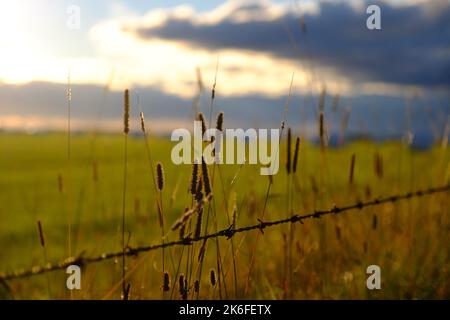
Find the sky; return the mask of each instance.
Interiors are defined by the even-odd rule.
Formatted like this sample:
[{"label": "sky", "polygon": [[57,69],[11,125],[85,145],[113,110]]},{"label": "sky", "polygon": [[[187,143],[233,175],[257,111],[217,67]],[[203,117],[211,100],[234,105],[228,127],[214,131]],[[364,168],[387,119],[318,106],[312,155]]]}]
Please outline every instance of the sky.
[{"label": "sky", "polygon": [[[148,1],[26,0],[12,1],[0,0],[0,128],[32,130],[47,128],[64,128],[66,89],[69,73],[72,86],[74,127],[98,126],[114,131],[120,124],[121,91],[131,88],[134,103],[152,116],[155,131],[168,131],[178,126],[187,125],[192,117],[192,104],[198,93],[199,73],[203,90],[199,107],[207,113],[211,88],[217,73],[217,111],[226,110],[230,126],[277,126],[293,77],[290,118],[303,134],[313,136],[318,97],[325,89],[330,126],[337,130],[341,118],[351,109],[350,128],[361,135],[402,135],[411,126],[415,131],[438,135],[444,131],[449,121],[450,107],[450,0],[373,0],[308,0]],[[368,30],[366,26],[366,7],[374,2],[381,7],[381,30]],[[66,26],[72,14],[66,10],[72,6],[80,8],[80,27],[75,29]]]}]

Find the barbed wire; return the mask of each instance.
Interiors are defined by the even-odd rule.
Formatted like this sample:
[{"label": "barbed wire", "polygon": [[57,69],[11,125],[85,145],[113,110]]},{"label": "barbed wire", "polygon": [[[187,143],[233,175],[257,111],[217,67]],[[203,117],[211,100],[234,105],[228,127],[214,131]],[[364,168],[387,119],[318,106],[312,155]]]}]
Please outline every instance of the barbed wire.
[{"label": "barbed wire", "polygon": [[[317,211],[307,214],[302,215],[294,214],[288,218],[272,221],[263,221],[258,218],[258,224],[237,228],[230,227],[217,232],[194,238],[187,237],[181,240],[152,245],[133,248],[129,247],[125,252],[126,256],[135,256],[141,253],[175,246],[182,246],[191,245],[197,242],[204,241],[214,238],[225,237],[228,239],[232,238],[235,234],[242,233],[254,230],[258,230],[263,233],[264,229],[275,226],[288,223],[299,223],[303,224],[303,221],[309,219],[317,219],[327,215],[333,215],[356,209],[362,209],[366,207],[375,206],[387,203],[392,203],[404,200],[442,192],[450,191],[450,184],[444,186],[428,188],[402,194],[373,199],[365,202],[359,201],[351,205],[339,207],[335,206],[327,210]],[[56,264],[49,263],[43,266],[35,266],[29,269],[19,269],[9,273],[4,272],[0,272],[0,282],[16,279],[25,278],[64,269],[71,265],[83,266],[87,264],[95,263],[120,257],[123,255],[123,251],[119,251],[102,254],[94,257],[85,257],[81,256],[68,258],[61,262]]]}]

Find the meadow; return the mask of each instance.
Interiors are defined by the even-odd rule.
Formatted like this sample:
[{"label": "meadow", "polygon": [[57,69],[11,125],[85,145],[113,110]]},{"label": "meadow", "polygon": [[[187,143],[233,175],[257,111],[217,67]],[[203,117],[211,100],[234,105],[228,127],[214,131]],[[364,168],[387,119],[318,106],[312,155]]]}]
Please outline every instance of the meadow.
[{"label": "meadow", "polygon": [[[443,192],[305,221],[301,224],[284,224],[261,231],[255,230],[183,246],[176,246],[126,257],[126,283],[129,288],[128,299],[368,299],[419,298],[450,299],[450,215],[447,192]],[[128,135],[127,184],[125,196],[125,233],[122,235],[124,146],[124,134],[73,134],[71,138],[71,160],[67,160],[67,135],[63,133],[36,134],[2,133],[0,137],[0,271],[9,272],[19,269],[64,260],[71,250],[73,256],[93,256],[124,250],[122,240],[130,248],[178,240],[181,232],[170,228],[190,208],[195,208],[195,196],[191,192],[192,165],[174,165],[170,159],[170,152],[175,143],[166,138],[149,135],[147,146],[142,134]],[[202,235],[219,230],[285,218],[294,213],[303,214],[410,191],[449,184],[449,149],[438,145],[426,150],[415,150],[400,142],[354,141],[339,148],[321,147],[301,140],[295,173],[286,171],[287,143],[284,135],[280,152],[280,172],[271,179],[259,174],[260,165],[208,165],[212,193],[203,206]],[[0,283],[0,299],[121,299],[123,294],[121,258],[82,266],[82,289],[69,292],[66,287],[67,274],[62,270]],[[374,263],[382,269],[382,290],[368,290],[366,268]],[[153,183],[157,163],[162,163],[164,179],[161,192]],[[182,230],[189,236],[196,232],[197,215],[195,211]],[[158,204],[160,202],[165,236],[162,240]],[[71,249],[67,239],[69,222],[71,226]],[[148,158],[147,150],[151,150],[152,164]],[[297,136],[293,130],[292,145]],[[42,230],[39,235],[38,220]]]}]

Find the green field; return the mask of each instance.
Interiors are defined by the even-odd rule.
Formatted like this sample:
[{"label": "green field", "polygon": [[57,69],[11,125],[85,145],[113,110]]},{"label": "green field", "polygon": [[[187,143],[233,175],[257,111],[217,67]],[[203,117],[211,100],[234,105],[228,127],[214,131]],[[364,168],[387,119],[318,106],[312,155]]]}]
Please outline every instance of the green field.
[{"label": "green field", "polygon": [[[413,199],[316,219],[292,226],[293,239],[287,241],[290,225],[275,226],[258,235],[259,231],[237,234],[230,240],[219,238],[222,274],[221,284],[213,287],[210,283],[209,274],[211,269],[217,270],[217,242],[213,240],[207,242],[199,298],[254,298],[258,299],[297,298],[315,299],[320,298],[450,298],[450,216],[448,192]],[[67,161],[67,137],[63,134],[33,135],[2,133],[0,140],[0,271],[9,271],[62,260],[67,257],[68,212],[72,212],[72,255],[96,256],[105,252],[121,250],[121,232],[123,173],[123,136],[82,134],[72,136],[71,161]],[[292,212],[306,213],[379,197],[448,184],[450,151],[437,146],[427,151],[415,151],[400,143],[390,142],[379,144],[365,141],[355,142],[338,149],[328,148],[324,150],[302,141],[297,172],[289,184],[285,168],[286,145],[282,144],[279,174],[274,176],[264,220],[275,220],[288,216],[287,187],[292,195]],[[259,175],[259,165],[221,165],[209,168],[211,177],[214,181],[209,223],[203,222],[210,232],[228,227],[234,200],[237,208],[237,227],[255,224],[261,218],[269,179]],[[150,167],[143,138],[129,136],[128,185],[126,196],[126,227],[129,247],[161,243],[161,234]],[[178,299],[176,275],[181,256],[180,273],[185,273],[188,248],[174,247],[166,250],[165,270],[162,270],[162,251],[153,251],[126,259],[132,299],[162,298],[162,272],[168,271],[174,291],[165,294],[164,298]],[[149,143],[154,163],[160,161],[164,167],[163,213],[167,231],[192,203],[192,198],[188,191],[192,168],[188,165],[175,166],[169,158],[173,143],[163,138],[151,138]],[[11,280],[0,286],[0,298],[69,299],[64,270],[25,279]],[[119,299],[121,292],[121,263],[120,259],[85,266],[82,275],[82,290],[75,292],[72,298]],[[373,263],[382,268],[382,290],[369,291],[366,287],[366,268]],[[351,154],[356,156],[353,185],[348,183]],[[46,246],[44,251],[40,244],[37,225],[38,219],[42,223]],[[382,175],[376,173],[374,157],[377,152],[382,158]],[[178,232],[168,232],[166,241],[178,239]],[[250,281],[248,275],[251,257],[255,259]],[[197,254],[201,243],[197,243],[193,249]]]}]

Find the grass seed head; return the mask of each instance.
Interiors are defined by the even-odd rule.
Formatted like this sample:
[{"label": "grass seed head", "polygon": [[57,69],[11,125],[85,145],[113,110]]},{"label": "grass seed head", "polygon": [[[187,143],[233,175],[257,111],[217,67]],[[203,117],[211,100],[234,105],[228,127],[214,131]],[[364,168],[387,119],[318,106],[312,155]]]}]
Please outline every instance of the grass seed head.
[{"label": "grass seed head", "polygon": [[223,131],[223,127],[224,113],[222,112],[220,112],[217,118],[216,127],[217,130],[222,131]]},{"label": "grass seed head", "polygon": [[181,226],[179,230],[179,238],[180,240],[184,240],[185,236],[186,225],[185,224],[181,225]]},{"label": "grass seed head", "polygon": [[214,287],[216,284],[216,275],[214,269],[211,269],[210,274],[210,281],[212,286]]},{"label": "grass seed head", "polygon": [[212,192],[211,187],[208,170],[206,162],[205,163],[203,156],[202,159],[202,171],[204,186],[205,194],[207,198],[211,193]]},{"label": "grass seed head", "polygon": [[297,136],[296,141],[294,153],[293,164],[293,173],[296,173],[297,169],[298,160],[299,152],[300,142],[300,138],[298,137]]},{"label": "grass seed head", "polygon": [[195,196],[195,200],[199,203],[202,201],[204,196],[202,191],[203,187],[203,183],[201,179],[200,181],[199,179],[196,192]]},{"label": "grass seed head", "polygon": [[143,133],[146,133],[145,121],[144,114],[143,112],[140,112],[140,119],[141,129]]},{"label": "grass seed head", "polygon": [[185,279],[183,274],[181,274],[179,278],[179,293],[181,298],[183,296],[186,289],[185,286]]},{"label": "grass seed head", "polygon": [[197,120],[200,121],[201,121],[202,125],[202,135],[203,137],[206,131],[206,124],[204,116],[202,112],[200,112],[199,114],[198,112]]},{"label": "grass seed head", "polygon": [[197,279],[194,283],[194,292],[197,293],[199,292],[200,284],[198,280]]},{"label": "grass seed head", "polygon": [[157,165],[156,169],[157,175],[157,185],[159,190],[162,191],[164,187],[164,172],[163,167],[161,162],[158,162]]},{"label": "grass seed head", "polygon": [[320,112],[319,119],[319,133],[321,149],[325,147],[325,136],[324,119],[324,113],[322,112]]},{"label": "grass seed head", "polygon": [[130,110],[129,95],[129,91],[127,88],[124,93],[124,133],[127,135],[129,132],[129,126]]},{"label": "grass seed head", "polygon": [[170,290],[170,277],[168,272],[164,272],[163,280],[163,284],[162,288],[164,292],[166,292]]},{"label": "grass seed head", "polygon": [[356,156],[355,154],[352,154],[351,159],[350,168],[349,179],[349,183],[352,184],[353,184],[354,178],[354,172]]}]

